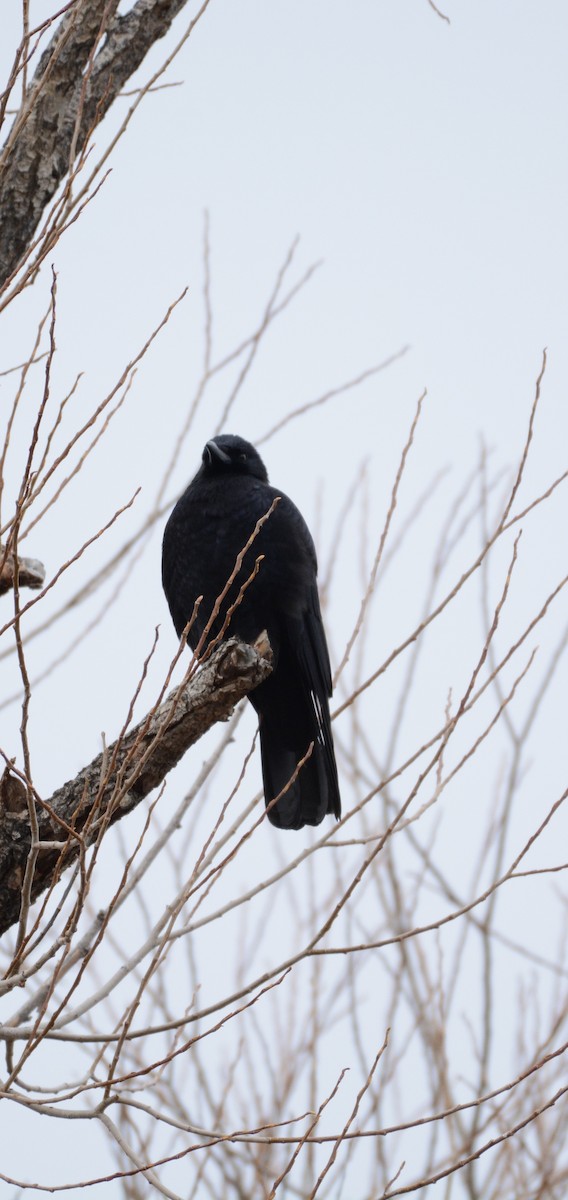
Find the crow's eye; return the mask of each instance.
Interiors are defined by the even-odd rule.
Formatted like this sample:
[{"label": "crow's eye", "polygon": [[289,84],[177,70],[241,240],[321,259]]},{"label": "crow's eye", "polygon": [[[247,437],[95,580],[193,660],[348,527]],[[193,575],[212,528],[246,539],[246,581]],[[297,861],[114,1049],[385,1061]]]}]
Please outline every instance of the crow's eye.
[{"label": "crow's eye", "polygon": [[247,460],[247,456],[246,453],[240,453],[239,457],[239,461],[244,462],[248,461]]}]

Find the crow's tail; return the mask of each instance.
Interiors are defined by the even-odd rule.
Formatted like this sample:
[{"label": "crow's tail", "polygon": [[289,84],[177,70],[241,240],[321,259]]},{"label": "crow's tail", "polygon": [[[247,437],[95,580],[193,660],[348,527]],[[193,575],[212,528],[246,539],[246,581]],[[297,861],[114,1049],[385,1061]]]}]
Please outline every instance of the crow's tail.
[{"label": "crow's tail", "polygon": [[[281,731],[261,717],[260,732],[262,766],[265,801],[268,808],[268,817],[272,824],[282,829],[299,829],[306,825],[318,825],[329,812],[339,815],[337,810],[339,801],[334,792],[333,781],[328,778],[326,756],[322,746],[316,741],[310,755],[298,770],[298,765],[309,749],[310,742],[300,751],[288,749],[282,741]],[[270,805],[276,796],[281,796],[274,805]],[[296,778],[291,782],[296,771]]]}]

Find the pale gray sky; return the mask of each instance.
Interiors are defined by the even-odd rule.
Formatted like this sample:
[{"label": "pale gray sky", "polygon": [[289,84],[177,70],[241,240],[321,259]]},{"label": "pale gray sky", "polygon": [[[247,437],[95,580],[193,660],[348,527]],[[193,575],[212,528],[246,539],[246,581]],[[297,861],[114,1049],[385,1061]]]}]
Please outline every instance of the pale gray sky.
[{"label": "pale gray sky", "polygon": [[[363,459],[369,459],[372,534],[376,540],[418,395],[429,391],[404,494],[405,512],[437,469],[451,467],[451,488],[440,496],[440,510],[477,460],[480,435],[494,451],[494,466],[510,467],[521,448],[545,345],[549,356],[526,494],[528,498],[565,469],[568,440],[568,298],[567,9],[564,0],[447,0],[448,25],[422,0],[215,0],[166,76],[181,85],[146,97],[112,161],[112,175],[54,255],[59,277],[57,388],[63,393],[82,369],[79,412],[105,393],[185,285],[190,291],[137,375],[130,399],[105,443],[104,468],[94,461],[60,513],[25,548],[51,566],[128,499],[140,482],[152,495],[202,366],[202,238],[204,209],[210,220],[214,347],[220,355],[251,333],[293,238],[301,235],[291,279],[322,259],[314,278],[269,334],[227,428],[255,440],[287,412],[410,345],[407,354],[381,375],[282,431],[263,450],[272,480],[292,495],[321,536],[322,558],[327,559],[334,516]],[[175,648],[159,580],[159,537],[133,579],[129,624],[121,614],[109,618],[97,652],[85,647],[62,669],[59,686],[78,700],[63,712],[46,688],[31,713],[45,794],[97,753],[101,728],[110,736],[119,725],[156,623],[162,624],[161,669]],[[566,505],[563,493],[553,503],[545,534],[523,534],[519,588],[512,602],[519,622],[565,571]],[[432,551],[427,534],[421,534],[400,576],[381,594],[371,646],[378,662],[413,621],[416,578]],[[0,368],[22,360],[30,346],[31,317],[47,306],[48,270],[42,283],[3,319]],[[439,674],[423,685],[425,710],[442,711],[453,669],[466,671],[460,626],[440,645]],[[330,615],[331,655],[339,661],[357,611],[356,593],[333,597]],[[201,413],[176,475],[179,487],[193,473],[223,405]],[[16,30],[16,4],[4,17],[0,58],[5,76]],[[547,755],[564,735],[558,707],[534,752]],[[71,1177],[98,1169],[99,1143],[88,1139],[89,1163],[70,1163]],[[100,149],[130,101],[122,100],[95,136]],[[448,820],[459,874],[464,848],[459,815]],[[181,34],[185,15],[151,57],[155,67]],[[0,714],[4,740],[17,737],[19,710]],[[550,755],[550,791],[561,782],[564,764]]]}]

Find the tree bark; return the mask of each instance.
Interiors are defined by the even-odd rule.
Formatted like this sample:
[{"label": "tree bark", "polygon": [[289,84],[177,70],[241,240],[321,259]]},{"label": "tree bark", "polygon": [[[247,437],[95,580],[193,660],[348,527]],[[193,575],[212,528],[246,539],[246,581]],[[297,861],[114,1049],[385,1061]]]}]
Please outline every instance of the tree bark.
[{"label": "tree bark", "polygon": [[[46,803],[30,791],[22,777],[8,767],[0,781],[0,934],[19,920],[22,884],[30,854],[36,855],[31,894],[32,901],[60,877],[61,873],[77,860],[79,853],[99,839],[109,826],[128,813],[161,782],[186,752],[216,721],[227,720],[237,702],[270,675],[272,655],[267,637],[257,648],[232,638],[221,644],[209,660],[184,688],[173,690],[158,708],[54,793]],[[29,807],[33,803],[39,828],[37,842],[33,843]]]},{"label": "tree bark", "polygon": [[153,44],[166,34],[188,0],[138,0],[124,16],[117,13],[119,0],[77,0],[62,19],[40,60],[0,157],[0,290],[11,280],[25,259],[45,208],[68,173],[90,134],[106,114],[125,83],[139,67]]},{"label": "tree bark", "polygon": [[26,587],[37,590],[42,587],[45,579],[45,569],[42,563],[32,558],[20,557],[16,558],[0,544],[0,596],[15,588],[17,582],[19,587]]}]

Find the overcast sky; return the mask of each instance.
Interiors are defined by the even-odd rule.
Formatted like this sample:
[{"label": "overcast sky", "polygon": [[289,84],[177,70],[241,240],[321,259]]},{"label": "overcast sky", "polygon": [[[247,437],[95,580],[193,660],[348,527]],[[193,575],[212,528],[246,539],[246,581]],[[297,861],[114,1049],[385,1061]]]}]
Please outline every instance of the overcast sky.
[{"label": "overcast sky", "polygon": [[[79,370],[85,373],[75,404],[79,413],[100,400],[184,286],[189,293],[139,371],[128,405],[104,443],[105,503],[94,507],[76,492],[52,536],[73,547],[99,516],[107,516],[141,484],[148,498],[168,457],[203,363],[202,250],[204,210],[210,223],[214,355],[223,355],[254,329],[293,238],[301,237],[289,278],[291,284],[315,261],[322,265],[266,338],[227,427],[257,441],[284,414],[408,347],[403,357],[373,380],[287,427],[263,449],[272,481],[292,493],[311,523],[321,519],[323,549],[335,508],[366,458],[380,522],[418,397],[426,387],[428,395],[405,492],[409,504],[435,472],[449,465],[456,481],[477,461],[480,435],[493,450],[496,466],[514,465],[524,436],[544,346],[548,347],[548,363],[529,476],[530,488],[546,484],[564,468],[568,429],[567,269],[566,40],[568,19],[563,2],[516,4],[506,0],[447,6],[451,25],[437,17],[426,0],[290,0],[280,3],[213,1],[166,76],[177,86],[146,97],[111,163],[113,171],[83,217],[62,241],[54,261],[59,274],[57,388],[66,391]],[[163,620],[158,537],[144,587],[145,606],[132,612],[133,636],[121,649],[136,672],[149,628]],[[4,319],[3,345],[10,363],[26,355],[32,333],[31,317],[45,308],[49,276]],[[190,478],[221,411],[228,387],[225,379],[199,417],[176,472],[177,487]],[[184,32],[182,20],[138,74],[143,82]],[[120,100],[95,138],[98,151],[133,100]],[[350,632],[351,611],[337,623],[336,655]],[[51,548],[30,539],[27,552],[52,562]],[[5,69],[10,58],[9,20],[2,43]],[[100,489],[99,461],[84,478]],[[65,766],[55,757],[50,783]]]},{"label": "overcast sky", "polygon": [[[476,463],[480,436],[494,449],[494,463],[510,467],[522,446],[544,346],[549,352],[529,485],[534,492],[565,469],[568,440],[568,243],[567,64],[568,14],[565,0],[441,0],[448,24],[423,0],[214,0],[165,78],[180,85],[146,97],[117,151],[106,184],[57,249],[59,350],[55,386],[65,392],[79,370],[86,372],[78,404],[88,405],[105,393],[186,284],[189,294],[142,366],[128,401],[137,418],[119,419],[105,447],[102,508],[100,468],[52,531],[53,545],[31,537],[25,551],[51,563],[61,559],[58,538],[69,537],[69,552],[141,484],[152,489],[169,455],[202,364],[203,212],[209,213],[215,353],[224,354],[253,330],[293,239],[300,236],[289,281],[321,261],[313,278],[270,332],[226,430],[257,440],[289,411],[409,347],[386,371],[285,429],[262,449],[272,481],[293,496],[320,537],[325,558],[337,506],[366,458],[376,512],[382,516],[419,394],[428,391],[407,493],[408,505],[437,469],[449,465],[456,483]],[[61,684],[83,681],[85,702],[64,715],[65,736],[55,738],[53,726],[35,728],[46,793],[99,750],[99,731],[117,728],[156,623],[168,630],[162,664],[175,648],[159,583],[159,536],[138,579],[128,629],[121,617],[107,628],[112,663],[78,652]],[[0,368],[22,360],[30,345],[33,315],[45,309],[50,279],[46,269],[38,286],[3,319]],[[530,605],[565,560],[566,505],[560,498],[525,580]],[[191,477],[222,408],[219,398],[202,412],[175,476],[178,487]],[[336,606],[330,641],[335,662],[341,655],[356,612],[351,599]],[[17,37],[16,4],[3,17],[0,57],[5,78]],[[143,82],[181,36],[189,9],[139,72]],[[99,150],[132,100],[123,99],[95,135]],[[402,595],[391,621],[405,623],[407,597]],[[16,737],[18,708],[0,720]],[[31,17],[39,20],[45,5],[35,2]]]}]

